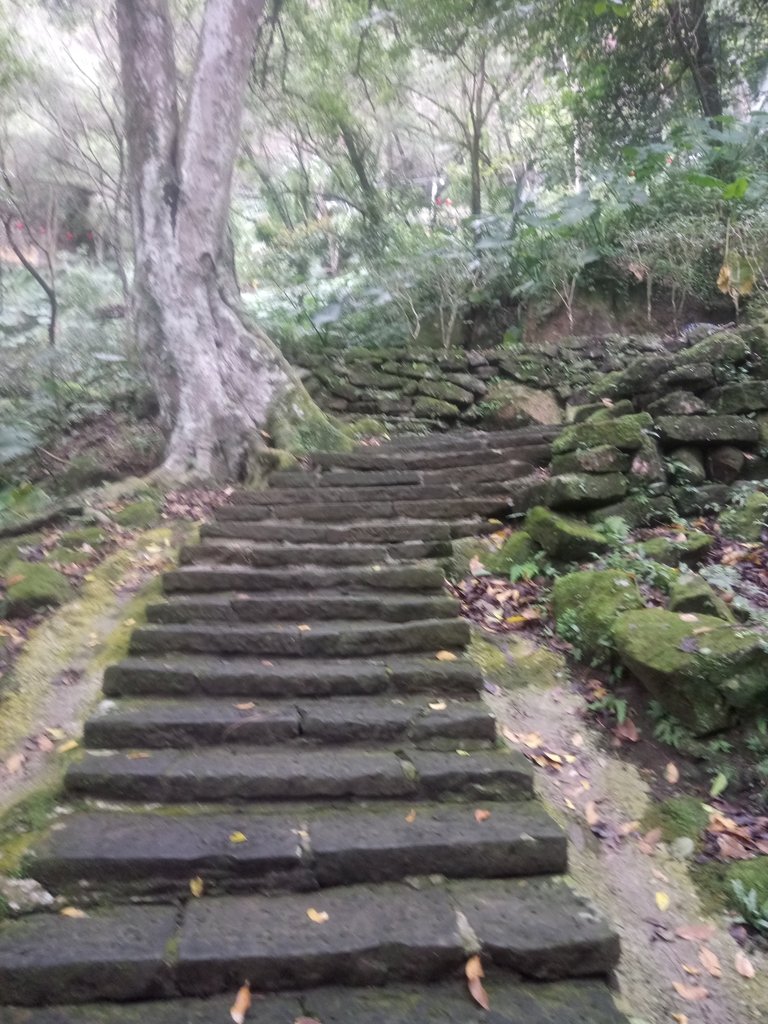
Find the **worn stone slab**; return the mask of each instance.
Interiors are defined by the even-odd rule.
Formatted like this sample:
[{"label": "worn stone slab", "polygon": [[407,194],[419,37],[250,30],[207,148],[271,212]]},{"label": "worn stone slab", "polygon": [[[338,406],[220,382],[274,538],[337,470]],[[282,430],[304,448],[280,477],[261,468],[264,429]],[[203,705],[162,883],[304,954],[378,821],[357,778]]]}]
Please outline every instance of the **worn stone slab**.
[{"label": "worn stone slab", "polygon": [[495,752],[458,752],[443,753],[414,751],[407,754],[417,774],[420,789],[427,798],[486,800],[525,799],[533,796],[533,785],[532,772],[528,761],[520,753],[499,750]]},{"label": "worn stone slab", "polygon": [[[73,813],[62,818],[36,849],[31,868],[34,877],[51,889],[71,888],[86,879],[90,889],[100,890],[116,886],[137,888],[140,892],[187,891],[190,878],[203,876],[207,891],[224,880],[231,886],[248,883],[252,887],[310,888],[314,886],[298,836],[301,825],[297,818],[231,812],[226,814],[202,814],[174,816],[169,814],[105,812]],[[247,838],[235,844],[230,837],[239,833]]]},{"label": "worn stone slab", "polygon": [[349,592],[372,590],[376,591],[405,590],[442,592],[443,576],[438,568],[427,563],[414,565],[381,565],[377,567],[290,567],[280,570],[226,566],[206,567],[187,567],[165,573],[163,577],[163,585],[166,593],[191,592],[207,592],[223,590],[245,592],[283,591],[297,589],[305,592],[325,588],[339,588]]},{"label": "worn stone slab", "polygon": [[[150,699],[104,703],[84,724],[84,741],[86,746],[112,749],[127,748],[150,749],[167,747],[184,748],[197,745],[233,744],[278,745],[299,740],[301,728],[299,709],[294,705],[262,703],[255,707],[253,701],[216,700],[209,698],[188,698],[183,700]],[[253,706],[237,708],[242,703]]]},{"label": "worn stone slab", "polygon": [[188,623],[197,621],[246,622],[290,621],[296,623],[327,619],[373,619],[384,622],[403,622],[411,620],[456,617],[459,613],[459,603],[447,594],[389,593],[347,593],[324,589],[304,594],[299,591],[273,592],[264,595],[223,592],[202,595],[172,594],[165,602],[149,605],[146,619],[151,623]]},{"label": "worn stone slab", "polygon": [[[460,967],[465,955],[454,912],[446,893],[438,888],[420,892],[399,886],[353,887],[300,896],[204,899],[189,904],[182,927],[176,973],[182,994],[203,995],[235,989],[246,976],[257,990],[270,991],[335,982],[350,985],[380,985],[389,980],[434,980]],[[325,923],[315,923],[306,915],[310,908],[329,915]]]},{"label": "worn stone slab", "polygon": [[279,543],[265,544],[237,538],[208,539],[196,545],[182,547],[179,559],[181,565],[209,564],[249,566],[266,568],[294,565],[342,566],[353,565],[369,565],[389,560],[403,561],[445,557],[451,553],[450,540],[413,540],[380,545],[343,543],[339,544],[301,544]]},{"label": "worn stone slab", "polygon": [[394,881],[409,876],[441,874],[452,878],[473,877],[479,878],[542,874],[564,871],[567,865],[566,836],[537,803],[522,802],[513,804],[488,804],[492,814],[480,824],[475,820],[475,807],[452,808],[418,805],[409,812],[336,812],[320,817],[309,826],[315,874],[322,886],[364,882]]},{"label": "worn stone slab", "polygon": [[552,980],[583,976],[608,975],[619,959],[619,938],[610,925],[587,901],[575,894],[563,880],[532,880],[481,881],[450,883],[450,891],[480,941],[483,951],[497,965],[518,971],[525,976],[543,980]]},{"label": "worn stone slab", "polygon": [[[426,986],[389,985],[384,989],[323,987],[290,995],[271,994],[259,999],[257,1024],[289,1024],[298,1017],[309,1014],[324,1024],[522,1024],[626,1024],[626,1019],[616,1008],[607,987],[601,982],[581,979],[565,982],[525,984],[503,972],[494,971],[483,981],[491,1002],[491,1011],[484,1011],[469,998],[464,981],[458,980]],[[229,995],[204,999],[184,999],[124,1005],[107,1004],[36,1009],[10,1008],[0,1012],[1,1024],[148,1024],[209,1024],[227,1020],[233,997]]]},{"label": "worn stone slab", "polygon": [[165,963],[168,944],[176,934],[176,912],[173,906],[125,907],[104,911],[90,911],[86,917],[75,918],[52,914],[34,915],[24,919],[0,924],[0,1002],[35,1006],[67,1001],[78,1002],[102,999],[129,1000],[154,998],[171,994],[170,973]]},{"label": "worn stone slab", "polygon": [[740,443],[750,443],[759,441],[759,427],[755,421],[742,416],[726,415],[714,416],[661,416],[656,419],[656,425],[663,441],[683,444],[694,442],[705,444]]},{"label": "worn stone slab", "polygon": [[320,656],[341,657],[461,648],[469,642],[469,624],[463,619],[436,619],[402,623],[376,623],[337,621],[333,620],[294,624],[249,624],[237,625],[204,623],[148,625],[134,630],[130,644],[130,654],[155,654],[170,651],[189,653],[253,654],[304,657]]},{"label": "worn stone slab", "polygon": [[[389,469],[391,470],[369,471],[339,470],[332,473],[326,473],[318,475],[318,483],[320,487],[328,488],[369,487],[389,487],[399,485],[419,485],[425,482],[420,471],[415,469]],[[270,479],[273,483],[274,475]]]},{"label": "worn stone slab", "polygon": [[405,772],[395,753],[341,750],[309,750],[302,752],[226,747],[213,747],[187,751],[155,750],[149,758],[135,759],[122,752],[94,755],[86,752],[82,760],[71,765],[65,777],[65,786],[69,792],[109,799],[146,800],[162,802],[264,800],[306,800],[355,797],[382,798],[406,797],[418,792],[418,783]]},{"label": "worn stone slab", "polygon": [[449,525],[438,520],[409,521],[385,520],[379,522],[371,521],[339,526],[329,525],[324,526],[267,521],[259,522],[235,521],[230,520],[203,524],[200,529],[201,538],[226,537],[248,539],[263,542],[275,541],[279,542],[328,544],[341,543],[364,544],[393,543],[411,540],[448,540],[452,536]]},{"label": "worn stone slab", "polygon": [[483,685],[480,670],[469,660],[461,658],[454,662],[442,662],[429,655],[407,655],[338,660],[233,658],[165,654],[157,657],[131,657],[107,668],[104,677],[104,694],[113,697],[127,695],[231,695],[235,697],[313,697],[394,693],[433,693],[440,697],[477,694]]},{"label": "worn stone slab", "polygon": [[438,500],[455,496],[461,488],[461,477],[457,476],[451,483],[426,485],[419,482],[415,485],[389,485],[382,487],[371,486],[366,488],[363,496],[357,487],[344,487],[328,486],[309,489],[305,487],[292,489],[269,488],[261,491],[241,490],[234,493],[232,497],[232,505],[251,505],[258,508],[263,506],[276,507],[292,506],[305,503],[319,504],[323,502],[335,504],[365,500],[375,503],[381,501],[420,499],[425,500]]}]

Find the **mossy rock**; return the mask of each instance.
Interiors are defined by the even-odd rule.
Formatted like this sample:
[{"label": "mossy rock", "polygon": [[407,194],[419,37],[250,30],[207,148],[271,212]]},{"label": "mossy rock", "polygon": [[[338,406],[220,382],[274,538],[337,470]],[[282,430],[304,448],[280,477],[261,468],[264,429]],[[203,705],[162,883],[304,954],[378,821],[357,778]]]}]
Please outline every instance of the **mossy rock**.
[{"label": "mossy rock", "polygon": [[567,667],[564,655],[539,646],[531,640],[521,637],[513,637],[508,640],[508,657],[504,671],[497,679],[505,689],[519,689],[530,687],[539,690],[548,690],[562,685],[567,678]]},{"label": "mossy rock", "polygon": [[730,905],[739,909],[739,904],[732,887],[733,882],[740,880],[747,892],[754,889],[757,895],[758,905],[762,907],[768,900],[768,856],[759,856],[752,860],[746,860],[734,862],[728,865],[726,872],[726,894]]},{"label": "mossy rock", "polygon": [[483,404],[491,410],[483,418],[488,424],[504,427],[510,427],[531,424],[558,424],[562,422],[563,415],[559,402],[552,391],[536,389],[508,381],[500,381],[491,385],[485,398]]},{"label": "mossy rock", "polygon": [[443,570],[448,578],[455,580],[460,580],[470,575],[470,565],[473,559],[477,558],[490,573],[492,571],[487,562],[495,553],[490,550],[486,542],[479,538],[470,536],[454,540],[452,544],[452,554],[442,562]]},{"label": "mossy rock", "polygon": [[603,445],[609,445],[624,451],[636,451],[640,449],[648,431],[653,425],[653,419],[646,413],[640,413],[617,418],[609,418],[597,421],[591,420],[567,427],[554,442],[552,448],[553,454],[560,454],[580,448],[592,448]]},{"label": "mossy rock", "polygon": [[474,394],[470,391],[444,380],[422,380],[418,386],[418,390],[424,395],[463,407],[471,404],[474,400]]},{"label": "mossy rock", "polygon": [[424,417],[430,419],[455,419],[459,414],[459,409],[454,405],[446,401],[431,397],[421,396],[414,401],[413,409],[415,416]]},{"label": "mossy rock", "polygon": [[654,417],[663,415],[682,416],[705,414],[709,411],[708,407],[702,399],[688,391],[678,390],[670,393],[654,401],[647,406],[647,411]]},{"label": "mossy rock", "polygon": [[586,560],[603,553],[609,549],[610,545],[606,537],[583,522],[560,515],[543,506],[536,506],[528,512],[525,522],[525,530],[544,550],[550,557],[558,561],[569,562]]},{"label": "mossy rock", "polygon": [[587,513],[587,519],[589,523],[599,523],[610,517],[618,517],[626,521],[629,526],[634,527],[656,523],[666,523],[679,519],[674,502],[668,495],[652,496],[642,493],[629,494],[623,501]]},{"label": "mossy rock", "polygon": [[128,504],[122,509],[115,513],[114,518],[119,525],[126,528],[145,529],[158,523],[159,515],[156,503],[151,500],[145,499]]},{"label": "mossy rock", "polygon": [[72,589],[67,579],[62,573],[43,563],[32,563],[20,561],[12,561],[5,571],[6,593],[2,608],[3,614],[9,618],[25,617],[45,607],[59,607],[72,597]]},{"label": "mossy rock", "polygon": [[629,474],[629,481],[633,488],[651,488],[651,485],[662,483],[666,484],[667,476],[665,463],[657,444],[650,436],[646,434],[640,447],[633,456]]},{"label": "mossy rock", "polygon": [[707,554],[714,542],[714,537],[702,531],[693,530],[688,532],[682,540],[669,537],[655,537],[643,542],[638,545],[639,551],[647,558],[665,565],[676,566],[681,563],[691,566],[699,564]]},{"label": "mossy rock", "polygon": [[643,828],[649,831],[660,827],[664,841],[669,842],[685,837],[692,839],[697,846],[701,846],[701,834],[709,820],[709,815],[701,801],[693,797],[683,796],[671,798],[662,802],[653,804],[643,819]]},{"label": "mossy rock", "polygon": [[629,456],[613,446],[603,445],[594,448],[586,449],[581,449],[555,456],[551,461],[550,468],[553,475],[583,472],[593,474],[620,473],[626,472],[629,468],[630,462]]},{"label": "mossy rock", "polygon": [[75,492],[98,485],[106,481],[112,481],[119,478],[120,474],[118,470],[104,461],[105,456],[101,454],[80,454],[72,457],[69,461],[65,470],[56,476],[57,488],[63,493],[70,493]]},{"label": "mossy rock", "polygon": [[77,549],[87,545],[93,548],[97,548],[109,541],[103,530],[96,526],[88,526],[64,532],[59,539],[59,547],[70,549]]},{"label": "mossy rock", "polygon": [[0,541],[0,572],[2,572],[14,561],[19,559],[22,549],[35,547],[40,544],[43,537],[42,533],[32,533],[6,540]]},{"label": "mossy rock", "polygon": [[508,574],[512,566],[530,564],[535,557],[539,547],[528,532],[524,530],[517,530],[509,535],[498,550],[490,552],[485,563],[489,570],[504,575]]},{"label": "mossy rock", "polygon": [[710,585],[698,575],[684,572],[677,577],[670,590],[669,610],[678,613],[689,613],[713,616],[727,622],[735,622],[734,617],[727,604],[718,596]]},{"label": "mossy rock", "polygon": [[671,451],[668,456],[667,467],[667,472],[679,484],[698,486],[704,483],[706,479],[706,472],[703,459],[700,452],[695,448],[688,446],[681,446]]},{"label": "mossy rock", "polygon": [[733,414],[761,411],[768,409],[768,382],[762,381],[747,381],[728,385],[717,390],[715,395],[708,395],[709,399],[714,399],[714,408],[718,413]]},{"label": "mossy rock", "polygon": [[710,336],[694,345],[676,354],[677,362],[682,364],[695,363],[711,364],[721,369],[740,364],[746,361],[750,354],[750,346],[744,338],[733,332],[721,332]]},{"label": "mossy rock", "polygon": [[559,632],[589,657],[600,656],[602,661],[613,646],[613,626],[618,616],[623,612],[642,608],[644,604],[636,583],[628,573],[617,570],[588,570],[568,574],[556,580],[552,593],[552,610]]},{"label": "mossy rock", "polygon": [[49,551],[46,557],[46,562],[54,565],[58,564],[67,565],[87,565],[93,558],[93,553],[80,550],[73,550],[59,546]]},{"label": "mossy rock", "polygon": [[753,420],[743,416],[711,415],[713,416],[700,415],[696,416],[658,416],[656,423],[662,440],[669,444],[684,445],[695,443],[707,445],[731,443],[753,443],[759,440],[759,428]]},{"label": "mossy rock", "polygon": [[628,487],[627,479],[619,473],[606,473],[595,475],[583,473],[570,473],[550,478],[546,486],[544,502],[553,509],[575,510],[588,509],[615,502],[626,495]]},{"label": "mossy rock", "polygon": [[592,422],[609,419],[612,419],[634,414],[634,408],[632,402],[627,399],[624,399],[609,405],[601,402],[587,418]]},{"label": "mossy rock", "polygon": [[699,615],[692,621],[668,610],[653,608],[626,612],[618,616],[614,629],[615,645],[622,662],[646,687],[668,712],[677,717],[697,735],[704,735],[727,727],[740,714],[746,716],[765,704],[768,693],[768,656],[761,635],[748,629],[727,624],[713,616]]},{"label": "mossy rock", "polygon": [[723,533],[726,537],[747,542],[756,542],[761,540],[762,534],[768,524],[768,494],[761,492],[754,492],[747,499],[743,506],[731,508],[722,514],[718,519]]}]

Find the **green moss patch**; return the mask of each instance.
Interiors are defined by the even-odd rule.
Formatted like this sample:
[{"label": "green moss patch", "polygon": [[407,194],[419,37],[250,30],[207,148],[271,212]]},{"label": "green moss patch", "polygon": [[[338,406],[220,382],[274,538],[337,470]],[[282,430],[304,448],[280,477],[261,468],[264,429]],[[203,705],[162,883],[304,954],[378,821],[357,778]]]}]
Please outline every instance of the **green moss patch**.
[{"label": "green moss patch", "polygon": [[153,500],[143,499],[129,504],[114,514],[114,519],[119,525],[127,528],[146,529],[156,524],[159,518],[157,506]]},{"label": "green moss patch", "polygon": [[585,655],[605,660],[613,647],[613,626],[620,613],[643,607],[643,600],[633,579],[628,573],[617,570],[573,572],[556,580],[552,594],[552,608],[559,632]]},{"label": "green moss patch", "polygon": [[606,537],[583,522],[556,514],[543,506],[537,506],[529,511],[525,521],[525,530],[546,552],[553,559],[566,562],[580,561],[594,557],[608,550],[610,545]]},{"label": "green moss patch", "polygon": [[663,839],[668,842],[685,837],[692,839],[699,846],[701,842],[701,833],[708,823],[709,815],[701,801],[693,797],[683,796],[672,798],[651,806],[643,819],[643,827],[646,831],[661,827]]},{"label": "green moss patch", "polygon": [[0,607],[4,615],[9,618],[26,617],[45,607],[59,607],[72,597],[72,589],[66,577],[57,570],[43,563],[32,563],[20,561],[12,561],[5,571],[6,593],[4,601]]}]

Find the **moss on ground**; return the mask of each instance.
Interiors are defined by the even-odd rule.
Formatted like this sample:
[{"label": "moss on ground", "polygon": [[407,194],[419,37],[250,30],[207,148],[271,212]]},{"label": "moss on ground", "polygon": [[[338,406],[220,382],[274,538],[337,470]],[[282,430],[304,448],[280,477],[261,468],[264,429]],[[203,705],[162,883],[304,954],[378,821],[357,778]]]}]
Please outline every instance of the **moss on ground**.
[{"label": "moss on ground", "polygon": [[43,563],[32,563],[19,560],[10,563],[5,570],[6,593],[4,601],[0,605],[0,613],[9,618],[25,617],[45,608],[62,606],[72,595],[72,589],[66,577],[56,569]]},{"label": "moss on ground", "polygon": [[710,817],[700,800],[689,796],[673,797],[661,803],[654,804],[649,808],[643,820],[643,827],[647,830],[661,828],[663,839],[668,842],[684,837],[691,838],[698,847],[701,843],[701,833],[707,824]]},{"label": "moss on ground", "polygon": [[23,876],[26,855],[48,825],[59,796],[59,785],[57,780],[56,784],[42,787],[25,797],[0,816],[0,875],[11,876]]},{"label": "moss on ground", "polygon": [[157,503],[150,499],[143,499],[129,504],[114,514],[114,519],[119,525],[128,528],[146,529],[156,524],[159,518]]}]

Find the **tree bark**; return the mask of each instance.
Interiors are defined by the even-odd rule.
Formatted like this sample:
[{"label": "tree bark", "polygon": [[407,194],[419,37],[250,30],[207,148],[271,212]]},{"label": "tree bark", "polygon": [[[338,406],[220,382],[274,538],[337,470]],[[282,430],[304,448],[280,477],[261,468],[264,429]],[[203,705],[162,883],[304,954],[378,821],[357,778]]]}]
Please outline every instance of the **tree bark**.
[{"label": "tree bark", "polygon": [[136,332],[148,371],[157,389],[162,421],[169,438],[163,471],[176,478],[242,479],[250,445],[266,432],[278,432],[283,443],[290,432],[274,426],[276,412],[283,411],[299,432],[311,422],[330,427],[276,347],[259,331],[247,323],[236,292],[226,239],[231,185],[252,54],[264,0],[207,0],[186,109],[179,111],[172,25],[167,0],[117,0],[117,20],[125,107],[128,165],[135,253],[134,306]]},{"label": "tree bark", "polygon": [[703,115],[710,120],[722,117],[724,109],[716,60],[711,38],[705,0],[669,0],[667,6],[674,38],[681,58],[691,73],[699,102]]}]

